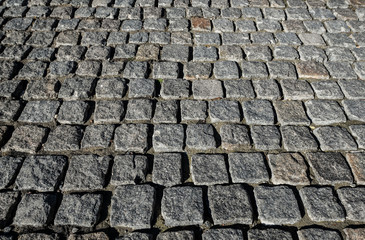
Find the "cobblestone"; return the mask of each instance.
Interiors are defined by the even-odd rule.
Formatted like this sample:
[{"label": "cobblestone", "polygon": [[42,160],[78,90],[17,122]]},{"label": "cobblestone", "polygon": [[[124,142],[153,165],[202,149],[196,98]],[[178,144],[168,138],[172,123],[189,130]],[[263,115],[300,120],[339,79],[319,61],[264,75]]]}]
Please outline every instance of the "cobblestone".
[{"label": "cobblestone", "polygon": [[364,221],[365,217],[364,206],[363,197],[365,190],[364,188],[359,187],[357,188],[342,188],[336,191],[339,197],[339,198],[346,211],[346,218],[347,220],[358,221]]},{"label": "cobblestone", "polygon": [[226,167],[225,160],[223,155],[206,155],[201,154],[199,155],[193,155],[191,159],[191,169],[192,179],[195,185],[208,185],[223,184],[228,182],[228,175]]}]

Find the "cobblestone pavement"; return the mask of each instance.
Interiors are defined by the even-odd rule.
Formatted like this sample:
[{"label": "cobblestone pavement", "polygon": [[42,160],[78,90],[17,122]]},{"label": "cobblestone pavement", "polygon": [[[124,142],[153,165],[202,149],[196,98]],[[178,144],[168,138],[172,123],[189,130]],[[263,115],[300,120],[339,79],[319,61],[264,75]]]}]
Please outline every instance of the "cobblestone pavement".
[{"label": "cobblestone pavement", "polygon": [[94,239],[165,240],[169,239],[326,240],[365,240],[365,0],[75,0],[1,0],[0,15],[0,169],[0,239]]}]

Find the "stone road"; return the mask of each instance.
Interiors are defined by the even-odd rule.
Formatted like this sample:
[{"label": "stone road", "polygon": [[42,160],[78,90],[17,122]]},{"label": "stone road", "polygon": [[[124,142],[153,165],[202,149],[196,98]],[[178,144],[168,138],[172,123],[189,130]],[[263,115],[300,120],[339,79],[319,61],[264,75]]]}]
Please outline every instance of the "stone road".
[{"label": "stone road", "polygon": [[171,239],[224,240],[228,239],[267,240],[365,240],[365,0],[1,0],[0,15],[0,186],[0,239],[70,239],[166,240]]}]

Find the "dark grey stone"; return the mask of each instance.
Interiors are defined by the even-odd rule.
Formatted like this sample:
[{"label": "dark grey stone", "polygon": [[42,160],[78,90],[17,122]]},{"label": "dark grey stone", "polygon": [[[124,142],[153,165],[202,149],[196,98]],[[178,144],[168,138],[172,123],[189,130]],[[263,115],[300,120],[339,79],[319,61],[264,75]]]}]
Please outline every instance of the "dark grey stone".
[{"label": "dark grey stone", "polygon": [[52,78],[65,77],[71,75],[74,71],[76,67],[76,62],[70,61],[54,61],[50,63],[49,68],[49,72],[48,76]]},{"label": "dark grey stone", "polygon": [[253,212],[250,201],[248,192],[243,186],[238,184],[224,186],[220,185],[212,186],[208,187],[208,192],[209,206],[211,211],[214,224],[220,224],[224,225],[229,224],[251,224],[253,219]]},{"label": "dark grey stone", "polygon": [[301,100],[312,99],[314,98],[314,94],[312,89],[307,81],[302,80],[290,79],[280,81],[285,101],[286,100]]},{"label": "dark grey stone", "polygon": [[270,179],[267,171],[263,154],[259,153],[228,153],[229,170],[232,178],[232,182],[237,183],[255,183],[253,184],[266,182]]},{"label": "dark grey stone", "polygon": [[22,126],[18,126],[14,131],[10,139],[2,149],[3,152],[21,152],[33,154],[37,152],[38,151],[40,147],[44,137],[46,134],[47,130],[46,128],[30,125],[26,125]]},{"label": "dark grey stone", "polygon": [[340,85],[341,89],[344,94],[346,98],[351,99],[365,99],[365,93],[363,90],[365,87],[365,82],[360,80],[350,80],[342,79],[344,80],[339,80],[338,83]]},{"label": "dark grey stone", "polygon": [[198,121],[205,122],[205,120],[207,116],[207,104],[205,101],[191,100],[183,100],[180,102],[181,114],[181,120],[184,121]]},{"label": "dark grey stone", "polygon": [[[114,54],[113,59],[116,60],[121,60],[130,61],[134,59],[136,55],[136,45],[132,44],[123,44],[121,45],[116,45]],[[141,73],[133,73],[133,69],[129,70],[129,75],[130,73],[133,77],[133,74],[143,75],[143,77],[145,76]],[[144,70],[143,67],[140,66],[139,70]],[[136,67],[138,67],[137,65]],[[126,77],[125,75],[124,77]]]},{"label": "dark grey stone", "polygon": [[240,107],[237,101],[223,100],[217,100],[215,101],[210,101],[209,104],[209,113],[212,123],[221,122],[240,122],[241,120]]},{"label": "dark grey stone", "polygon": [[272,78],[287,79],[291,79],[296,78],[296,72],[295,68],[293,64],[289,62],[279,61],[274,61],[272,62],[268,62],[268,67],[270,74]]},{"label": "dark grey stone", "polygon": [[102,124],[119,123],[123,117],[125,112],[125,109],[123,101],[114,100],[102,100],[96,102],[94,116],[94,123],[97,124]]},{"label": "dark grey stone", "polygon": [[60,46],[58,49],[56,56],[58,61],[76,61],[81,60],[83,55],[86,50],[86,47],[82,46]]},{"label": "dark grey stone", "polygon": [[209,229],[205,231],[202,235],[202,239],[204,240],[217,239],[243,239],[243,235],[242,231],[238,229],[229,228],[226,228],[222,229]]},{"label": "dark grey stone", "polygon": [[90,76],[95,77],[99,75],[101,71],[101,63],[98,61],[93,61],[88,60],[84,61],[81,61],[78,65],[77,72],[76,70],[76,75],[81,76]]},{"label": "dark grey stone", "polygon": [[319,188],[313,187],[306,187],[299,190],[299,192],[305,208],[309,217],[312,221],[319,222],[328,221],[341,222],[345,220],[345,214],[344,210],[340,204],[339,204],[337,199],[334,194],[332,188],[328,187],[323,187]]},{"label": "dark grey stone", "polygon": [[365,218],[365,203],[363,200],[365,193],[365,188],[361,187],[358,187],[354,188],[341,188],[337,190],[337,193],[341,202],[344,207],[346,211],[346,219],[348,220],[355,221],[359,221],[363,222]]},{"label": "dark grey stone", "polygon": [[245,78],[254,79],[258,78],[259,79],[268,77],[268,72],[265,63],[261,62],[253,62],[243,61],[241,65],[242,73],[242,77]]},{"label": "dark grey stone", "polygon": [[46,72],[47,64],[47,63],[40,61],[33,61],[31,62],[27,62],[22,68],[19,72],[17,76],[20,79],[28,79],[26,80],[35,79],[39,79],[44,77]]},{"label": "dark grey stone", "polygon": [[163,153],[154,156],[153,167],[152,177],[152,181],[156,184],[162,185],[168,187],[181,184],[182,182],[182,155],[178,153]]},{"label": "dark grey stone", "polygon": [[[171,227],[178,226],[199,225],[203,224],[203,213],[204,209],[203,202],[203,192],[201,188],[188,186],[181,186],[183,187],[164,188],[163,195],[161,205],[161,213],[166,225]],[[194,204],[190,203],[194,202]]]},{"label": "dark grey stone", "polygon": [[215,63],[214,62],[214,67],[213,71],[216,79],[236,79],[240,77],[239,75],[239,71],[238,67],[236,63],[232,61],[219,61]]},{"label": "dark grey stone", "polygon": [[326,151],[349,150],[355,150],[357,149],[357,145],[355,141],[348,131],[345,128],[337,126],[324,126],[322,127],[316,128],[313,132],[316,137],[319,141],[321,150]]},{"label": "dark grey stone", "polygon": [[95,82],[93,78],[85,78],[75,77],[73,78],[69,78],[64,81],[59,91],[58,97],[67,100],[74,100],[85,99],[89,98],[92,94],[94,87],[94,82]]},{"label": "dark grey stone", "polygon": [[19,122],[32,123],[52,123],[56,114],[57,111],[60,104],[58,101],[52,101],[43,100],[39,101],[32,101],[28,102],[18,120]]},{"label": "dark grey stone", "polygon": [[248,61],[268,61],[272,60],[272,56],[270,48],[267,46],[246,46],[245,49],[245,53]]},{"label": "dark grey stone", "polygon": [[109,167],[109,163],[111,159],[109,156],[85,155],[76,155],[71,158],[62,189],[64,191],[81,191],[100,190],[104,188],[106,183],[106,175]]},{"label": "dark grey stone", "polygon": [[263,99],[267,99],[272,100],[278,99],[282,96],[281,95],[278,84],[277,83],[275,80],[253,80],[252,83],[257,96],[257,98]]},{"label": "dark grey stone", "polygon": [[304,126],[284,126],[282,127],[281,128],[281,132],[283,140],[283,144],[284,148],[288,151],[300,151],[317,150],[318,146],[318,145],[309,128]]},{"label": "dark grey stone", "polygon": [[152,240],[152,235],[147,233],[133,232],[131,233],[129,233],[118,238],[116,239],[119,240]]},{"label": "dark grey stone", "polygon": [[101,149],[109,147],[112,137],[113,137],[114,127],[113,125],[90,125],[86,127],[83,138],[81,142],[81,148],[84,149]]},{"label": "dark grey stone", "polygon": [[162,98],[167,99],[176,99],[185,98],[189,97],[190,82],[186,80],[180,79],[168,79],[162,81],[162,85],[160,94]]},{"label": "dark grey stone", "polygon": [[148,160],[146,156],[138,155],[118,155],[114,157],[114,162],[111,179],[111,185],[117,186],[120,185],[136,184],[140,182],[144,182],[145,181],[148,168]]},{"label": "dark grey stone", "polygon": [[21,165],[22,165],[23,159],[20,157],[19,157],[4,156],[0,158],[0,167],[4,170],[0,172],[0,188],[3,189],[7,188],[10,184],[12,184],[15,179],[19,169],[20,169]]},{"label": "dark grey stone", "polygon": [[299,240],[314,240],[319,238],[325,240],[340,240],[342,239],[340,234],[337,231],[324,229],[318,228],[305,228],[307,229],[302,229],[296,233],[298,233]]},{"label": "dark grey stone", "polygon": [[[18,202],[19,194],[18,192],[4,192],[0,193],[0,224],[3,226],[7,224],[12,217],[16,203]],[[3,239],[1,236],[0,239]]]},{"label": "dark grey stone", "polygon": [[192,84],[193,97],[196,99],[211,99],[222,98],[224,93],[223,92],[222,82],[218,80],[194,80]]},{"label": "dark grey stone", "polygon": [[340,89],[340,88],[336,82],[329,80],[324,80],[326,81],[322,81],[312,82],[311,85],[314,90],[317,97],[321,99],[342,99],[344,96]]},{"label": "dark grey stone", "polygon": [[228,183],[229,180],[226,166],[224,157],[223,155],[211,154],[210,155],[204,154],[198,154],[192,156],[190,168],[192,179],[195,185],[211,185]]},{"label": "dark grey stone", "polygon": [[153,65],[153,69],[152,74],[153,78],[158,79],[175,79],[178,77],[179,73],[178,63],[174,62],[155,62]]},{"label": "dark grey stone", "polygon": [[227,125],[222,125],[220,129],[220,133],[222,144],[222,148],[226,150],[234,150],[247,149],[251,147],[251,143],[247,127],[245,125],[231,124],[225,124]]},{"label": "dark grey stone", "polygon": [[355,137],[359,148],[365,148],[365,125],[350,125],[349,128],[353,136]]},{"label": "dark grey stone", "polygon": [[208,79],[211,75],[212,69],[212,65],[211,63],[201,62],[189,62],[185,64],[184,69],[184,78],[191,80],[196,79]]},{"label": "dark grey stone", "polygon": [[155,81],[152,79],[134,79],[129,81],[129,90],[128,97],[131,98],[144,98],[153,97],[155,93]]},{"label": "dark grey stone", "polygon": [[255,97],[255,94],[252,86],[251,81],[247,80],[227,80],[225,81],[224,82],[224,86],[226,93],[226,97],[229,98],[244,98],[251,99]]},{"label": "dark grey stone", "polygon": [[186,146],[191,149],[202,150],[207,150],[216,148],[216,143],[217,145],[214,135],[214,128],[212,125],[208,124],[192,124],[194,125],[189,125],[187,126],[186,135]]},{"label": "dark grey stone", "polygon": [[208,47],[202,46],[198,46],[193,48],[193,61],[198,62],[214,61],[218,60],[218,51],[216,47]]},{"label": "dark grey stone", "polygon": [[345,159],[340,153],[336,152],[317,152],[315,153],[307,153],[306,156],[307,160],[313,171],[315,179],[319,184],[324,185],[347,184],[351,184],[353,181],[351,171]]},{"label": "dark grey stone", "polygon": [[88,227],[92,227],[97,223],[99,212],[101,208],[102,200],[102,194],[64,194],[61,204],[59,208],[55,217],[54,224],[56,225],[67,226]]},{"label": "dark grey stone", "polygon": [[112,197],[111,204],[110,222],[111,226],[116,227],[125,227],[135,229],[143,229],[151,227],[151,223],[155,201],[155,196],[156,192],[154,188],[148,185],[129,185],[125,186],[120,186],[116,188]]},{"label": "dark grey stone", "polygon": [[56,204],[56,196],[53,194],[28,194],[24,195],[17,208],[16,214],[12,223],[17,226],[24,227],[28,226],[33,227],[43,227],[51,221],[51,213]]},{"label": "dark grey stone", "polygon": [[45,80],[38,80],[30,81],[28,84],[24,94],[22,96],[23,99],[28,100],[32,100],[51,99],[55,99],[57,96],[56,88],[57,82],[57,80],[53,79],[49,79]]},{"label": "dark grey stone", "polygon": [[44,146],[44,150],[47,151],[55,152],[62,151],[74,151],[79,149],[83,133],[83,129],[79,126],[63,125],[58,125],[49,135],[47,141]]},{"label": "dark grey stone", "polygon": [[189,57],[189,48],[188,46],[180,45],[165,45],[162,49],[160,54],[161,58],[161,60],[165,61],[178,62],[187,62]]},{"label": "dark grey stone", "polygon": [[0,101],[0,121],[5,122],[11,122],[14,120],[18,113],[21,106],[21,104],[19,101],[13,100],[6,100],[4,101]]},{"label": "dark grey stone", "polygon": [[246,101],[242,102],[242,105],[244,117],[246,121],[246,124],[253,125],[270,125],[274,124],[275,117],[274,115],[274,111],[271,103],[267,100],[252,100],[250,101]]},{"label": "dark grey stone", "polygon": [[152,100],[148,99],[132,99],[128,101],[127,109],[125,117],[126,120],[133,121],[135,120],[140,121],[147,121],[152,119],[153,108],[152,104]]},{"label": "dark grey stone", "polygon": [[258,209],[259,218],[263,224],[271,225],[284,224],[293,224],[301,220],[301,215],[298,204],[296,198],[292,189],[286,186],[259,186],[254,188],[254,191],[256,202]]},{"label": "dark grey stone", "polygon": [[356,79],[356,74],[349,63],[343,62],[335,62],[329,61],[324,63],[331,76],[336,79]]},{"label": "dark grey stone", "polygon": [[88,113],[89,107],[90,107],[88,103],[83,101],[64,101],[61,106],[57,115],[57,121],[61,123],[62,124],[84,124],[88,119]]},{"label": "dark grey stone", "polygon": [[189,230],[180,230],[182,231],[170,232],[163,232],[158,234],[156,240],[167,240],[171,239],[182,240],[194,240],[194,232]]},{"label": "dark grey stone", "polygon": [[67,161],[66,157],[60,156],[28,156],[24,161],[18,175],[15,183],[17,188],[20,190],[35,190],[40,192],[53,191],[57,190],[59,184],[66,167]]},{"label": "dark grey stone", "polygon": [[114,140],[115,150],[118,151],[122,151],[126,152],[127,151],[140,152],[142,153],[146,151],[148,147],[148,125],[146,124],[122,124],[122,125],[116,128],[115,133]]},{"label": "dark grey stone", "polygon": [[157,102],[155,110],[155,112],[153,120],[154,123],[177,123],[178,103],[177,101],[171,100],[169,101],[161,101]]},{"label": "dark grey stone", "polygon": [[248,230],[248,240],[259,240],[257,239],[264,240],[284,240],[282,239],[289,240],[293,240],[292,234],[289,232],[284,230],[272,228],[268,228],[266,229],[252,229]]},{"label": "dark grey stone", "polygon": [[364,122],[365,120],[365,101],[363,100],[343,100],[342,103],[343,106],[347,116],[350,119],[348,120],[352,120]]},{"label": "dark grey stone", "polygon": [[272,150],[279,149],[281,146],[281,135],[279,129],[275,126],[270,125],[268,126],[251,126],[251,136],[253,140],[255,148],[259,150]]},{"label": "dark grey stone", "polygon": [[153,143],[153,147],[156,153],[157,152],[179,152],[183,151],[184,143],[184,130],[183,125],[177,124],[160,124],[154,126]]},{"label": "dark grey stone", "polygon": [[128,78],[143,78],[145,77],[147,72],[148,66],[147,62],[128,61],[123,72],[123,77]]},{"label": "dark grey stone", "polygon": [[282,126],[285,125],[308,125],[311,123],[310,122],[307,116],[303,107],[302,102],[296,101],[276,101],[275,100],[274,105],[277,115],[278,121]]}]

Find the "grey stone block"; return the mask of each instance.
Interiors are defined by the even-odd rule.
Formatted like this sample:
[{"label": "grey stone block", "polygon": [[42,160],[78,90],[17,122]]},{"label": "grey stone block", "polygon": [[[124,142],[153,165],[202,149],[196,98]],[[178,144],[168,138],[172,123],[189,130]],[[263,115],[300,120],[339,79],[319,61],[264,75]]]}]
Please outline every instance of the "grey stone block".
[{"label": "grey stone block", "polygon": [[217,80],[194,80],[192,84],[193,97],[196,99],[209,99],[222,98],[224,93],[223,92],[222,82]]},{"label": "grey stone block", "polygon": [[135,229],[143,229],[151,227],[151,223],[155,201],[155,196],[156,192],[154,188],[148,185],[129,185],[125,186],[119,186],[114,192],[111,202],[110,224],[114,227],[125,227]]},{"label": "grey stone block", "polygon": [[[0,82],[0,97],[6,98],[10,98],[19,96],[19,88],[23,88],[22,86],[24,83],[24,81],[16,80],[7,80]],[[0,65],[2,69],[0,71],[0,77],[1,79],[2,71],[6,68],[0,61]],[[12,64],[8,62],[6,62],[4,63],[10,64]],[[5,77],[8,78],[10,77]]]},{"label": "grey stone block", "polygon": [[115,131],[114,140],[115,150],[118,151],[129,151],[138,152],[142,153],[146,151],[148,147],[148,125],[146,124],[122,124],[121,126],[117,127]]},{"label": "grey stone block", "polygon": [[238,184],[225,186],[221,185],[212,186],[208,187],[208,193],[209,205],[212,215],[213,220],[215,225],[219,224],[223,225],[230,224],[251,224],[253,217],[253,212],[250,201],[248,192],[243,186]]},{"label": "grey stone block", "polygon": [[202,239],[204,240],[215,239],[243,239],[243,234],[241,230],[240,229],[226,228],[224,229],[209,229],[205,231],[202,235]]},{"label": "grey stone block", "polygon": [[123,77],[128,78],[144,78],[146,75],[148,69],[148,65],[147,62],[141,62],[133,61],[129,61],[128,63],[127,61],[125,68],[123,72]]},{"label": "grey stone block", "polygon": [[109,78],[105,79],[102,79],[98,80],[97,85],[95,89],[95,97],[99,99],[102,98],[107,99],[111,99],[120,98],[124,97],[126,90],[126,83],[125,79],[117,78]]},{"label": "grey stone block", "polygon": [[46,134],[47,130],[46,128],[34,126],[32,125],[23,125],[25,126],[20,126],[15,129],[10,139],[2,149],[3,152],[23,152],[32,154],[36,153],[39,149],[44,138]]},{"label": "grey stone block", "polygon": [[0,121],[5,122],[12,122],[18,114],[21,104],[19,101],[13,100],[6,100],[4,101],[0,101]]},{"label": "grey stone block", "polygon": [[251,81],[247,80],[227,80],[225,81],[224,82],[224,86],[226,93],[226,97],[229,98],[244,98],[251,99],[255,97],[255,94],[252,85]]},{"label": "grey stone block", "polygon": [[278,99],[282,96],[281,95],[278,84],[275,80],[253,80],[252,83],[257,96],[257,98],[264,99],[273,100]]},{"label": "grey stone block", "polygon": [[[178,226],[200,225],[203,224],[203,213],[204,209],[203,202],[203,192],[201,188],[188,186],[181,187],[165,188],[163,194],[161,205],[161,213],[166,225],[171,227]],[[194,202],[194,205],[189,203]]]},{"label": "grey stone block", "polygon": [[205,101],[191,100],[183,100],[180,102],[181,114],[181,120],[184,121],[198,121],[205,122],[205,120],[207,116],[207,104]]},{"label": "grey stone block", "polygon": [[353,181],[351,171],[345,159],[340,153],[336,152],[330,153],[320,152],[315,153],[307,153],[306,158],[309,164],[313,171],[315,179],[319,184],[324,185],[347,184],[351,184]]},{"label": "grey stone block", "polygon": [[267,182],[269,179],[269,177],[265,162],[264,155],[260,153],[228,153],[229,170],[233,183],[248,183],[255,184]]},{"label": "grey stone block", "polygon": [[57,96],[57,91],[56,93],[58,82],[57,80],[48,79],[46,80],[37,80],[31,81],[29,82],[25,91],[22,97],[23,99],[28,100],[32,100],[51,99],[55,99]]},{"label": "grey stone block", "polygon": [[237,101],[223,100],[218,100],[214,101],[210,101],[209,104],[209,113],[212,123],[221,122],[240,122],[241,120],[241,116],[239,103]]},{"label": "grey stone block", "polygon": [[176,99],[185,98],[189,97],[190,93],[189,91],[190,89],[190,82],[186,80],[180,79],[167,79],[162,82],[162,85],[160,94],[162,98],[167,99]]},{"label": "grey stone block", "polygon": [[125,113],[125,109],[123,101],[115,100],[101,100],[96,102],[95,106],[94,119],[94,123],[97,124],[103,124],[120,123]]},{"label": "grey stone block", "polygon": [[100,75],[101,69],[101,63],[98,61],[93,61],[88,60],[78,63],[78,67],[76,71],[76,75],[80,76],[84,76],[84,77],[88,76],[95,77],[99,75]]},{"label": "grey stone block", "polygon": [[212,65],[211,63],[201,62],[189,62],[185,64],[184,69],[184,78],[191,80],[196,79],[208,79],[211,75],[212,69]]},{"label": "grey stone block", "polygon": [[242,73],[242,77],[245,78],[254,79],[258,78],[259,79],[268,77],[268,71],[266,66],[265,63],[261,62],[253,62],[243,61],[241,65]]},{"label": "grey stone block", "polygon": [[246,101],[242,102],[243,114],[247,124],[252,125],[270,125],[274,124],[275,117],[274,115],[274,111],[272,107],[272,104],[267,100],[253,100],[249,101]]},{"label": "grey stone block", "polygon": [[81,148],[84,149],[101,149],[109,147],[111,140],[113,136],[114,128],[116,128],[112,125],[90,125],[86,127],[83,138],[81,142]]},{"label": "grey stone block", "polygon": [[[1,203],[0,212],[0,222],[1,226],[4,226],[11,220],[13,212],[14,212],[15,205],[17,204],[19,196],[19,193],[17,192],[4,192],[0,193],[0,205]],[[1,236],[0,239],[2,239]]]},{"label": "grey stone block", "polygon": [[324,229],[318,228],[307,228],[305,229],[301,229],[301,230],[297,232],[299,239],[300,240],[314,240],[319,238],[325,240],[340,240],[342,239],[340,235],[337,231]]},{"label": "grey stone block", "polygon": [[268,61],[272,60],[272,54],[270,48],[267,46],[246,46],[245,49],[245,53],[248,61]]},{"label": "grey stone block", "polygon": [[84,124],[88,119],[88,113],[89,107],[90,107],[88,102],[80,101],[64,101],[61,106],[57,115],[57,121],[61,123],[62,124]]},{"label": "grey stone block", "polygon": [[163,232],[158,234],[156,240],[167,240],[171,239],[182,240],[194,240],[194,232],[189,230],[180,230],[182,231],[170,232]]},{"label": "grey stone block", "polygon": [[174,79],[178,78],[179,72],[179,68],[178,63],[174,62],[155,62],[154,61],[152,74],[153,78],[158,79]]},{"label": "grey stone block", "polygon": [[57,225],[65,226],[88,227],[92,227],[96,224],[98,220],[102,202],[102,194],[64,194],[61,204],[59,208],[55,217],[54,224]]},{"label": "grey stone block", "polygon": [[220,133],[222,144],[222,148],[226,150],[234,150],[247,149],[251,147],[251,141],[249,135],[248,129],[245,125],[233,124],[225,124],[227,125],[222,125],[220,129]]},{"label": "grey stone block", "polygon": [[326,60],[327,58],[326,54],[325,54],[324,50],[318,47],[309,45],[304,45],[299,47],[298,46],[298,50],[300,55],[300,59],[306,61],[311,61],[322,62]]},{"label": "grey stone block", "polygon": [[145,181],[148,168],[148,160],[146,156],[140,155],[118,155],[114,157],[114,162],[111,179],[111,185],[117,186],[121,185],[136,184]]},{"label": "grey stone block", "polygon": [[26,226],[39,228],[43,227],[51,221],[51,213],[56,204],[56,196],[53,194],[27,194],[24,195],[17,208],[16,214],[13,221],[14,225],[21,227],[26,227]]},{"label": "grey stone block", "polygon": [[4,170],[0,172],[0,189],[4,189],[13,183],[20,168],[22,164],[23,160],[21,157],[4,156],[0,158],[0,167]]},{"label": "grey stone block", "polygon": [[53,121],[60,104],[58,101],[53,101],[42,100],[38,101],[29,101],[23,110],[18,120],[19,122],[32,123],[52,123]]},{"label": "grey stone block", "polygon": [[328,187],[314,188],[316,187],[306,187],[299,190],[300,195],[308,215],[311,220],[317,222],[330,221],[341,222],[345,220],[345,214],[344,210],[336,198],[333,192],[332,188]]},{"label": "grey stone block", "polygon": [[365,120],[365,101],[363,100],[343,100],[342,103],[343,106],[347,116],[350,119],[348,120],[352,120],[364,122]]},{"label": "grey stone block", "polygon": [[220,59],[223,60],[239,62],[241,62],[244,58],[243,52],[240,46],[239,46],[224,45],[219,47],[219,51]]},{"label": "grey stone block", "polygon": [[346,218],[347,220],[364,222],[365,216],[365,203],[363,200],[365,193],[365,188],[361,187],[351,188],[346,188],[341,188],[337,190],[337,193],[341,202],[344,207],[346,211]]},{"label": "grey stone block", "polygon": [[154,123],[177,123],[178,106],[178,102],[173,100],[169,100],[171,101],[161,101],[157,102],[155,110],[155,112],[153,120]]},{"label": "grey stone block", "polygon": [[270,150],[279,149],[281,146],[281,135],[279,130],[276,126],[270,125],[266,126],[251,126],[251,136],[253,140],[255,148],[259,150]]},{"label": "grey stone block", "polygon": [[348,80],[342,79],[344,80],[339,80],[338,83],[340,85],[341,89],[344,94],[346,98],[353,99],[365,99],[365,93],[363,90],[365,87],[365,83],[364,81],[356,80]]},{"label": "grey stone block", "polygon": [[161,58],[161,60],[165,61],[178,62],[187,62],[189,57],[189,48],[188,46],[180,45],[165,45],[162,49],[160,54]]},{"label": "grey stone block", "polygon": [[314,98],[314,94],[312,89],[307,81],[301,80],[289,79],[288,79],[280,81],[284,97],[284,100],[303,100],[312,99]]},{"label": "grey stone block", "polygon": [[317,97],[321,99],[342,99],[344,96],[337,83],[333,81],[329,80],[325,81],[322,81],[312,82],[311,85],[314,90]]},{"label": "grey stone block", "polygon": [[288,151],[302,151],[317,150],[318,146],[318,145],[309,128],[304,126],[284,126],[282,127],[281,128],[281,132],[283,140],[283,144],[284,148]]},{"label": "grey stone block", "polygon": [[163,153],[154,156],[152,176],[152,182],[161,185],[168,187],[181,184],[182,182],[182,155],[177,153]]},{"label": "grey stone block", "polygon": [[214,61],[218,60],[218,51],[216,47],[208,47],[202,46],[198,46],[193,48],[193,61],[195,62],[199,62]]},{"label": "grey stone block", "polygon": [[100,190],[104,188],[106,183],[106,175],[109,167],[109,163],[111,159],[109,156],[85,155],[76,155],[71,158],[62,189],[64,191],[81,191]]},{"label": "grey stone block", "polygon": [[349,126],[349,128],[352,134],[355,138],[357,142],[359,148],[365,148],[365,125],[351,125],[353,126]]},{"label": "grey stone block", "polygon": [[153,97],[155,93],[155,81],[151,79],[134,79],[130,81],[128,86],[129,88],[128,97],[131,98],[146,98]]},{"label": "grey stone block", "polygon": [[346,117],[342,110],[340,106],[336,101],[326,100],[312,100],[305,102],[305,104],[308,115],[311,119],[314,124],[319,125],[328,125],[338,123],[346,122]]},{"label": "grey stone block", "polygon": [[156,153],[157,152],[179,152],[183,151],[184,143],[184,135],[185,137],[183,125],[177,124],[160,124],[154,126],[153,143],[153,147]]},{"label": "grey stone block", "polygon": [[225,160],[223,155],[211,154],[212,155],[202,154],[192,155],[190,169],[193,181],[195,185],[211,185],[228,183],[229,180],[226,165]]},{"label": "grey stone block", "polygon": [[47,141],[44,146],[44,150],[47,151],[55,152],[64,151],[74,151],[79,149],[80,148],[80,144],[83,134],[83,130],[80,126],[62,125],[58,125],[49,135]]},{"label": "grey stone block", "polygon": [[350,64],[351,63],[341,62],[333,62],[329,61],[325,63],[325,65],[326,67],[332,77],[332,78],[339,79],[356,79],[356,75]]},{"label": "grey stone block", "polygon": [[280,229],[270,228],[266,228],[268,229],[252,229],[248,230],[248,240],[258,240],[256,239],[265,240],[279,240],[284,239],[289,240],[293,240],[292,234],[290,232]]},{"label": "grey stone block", "polygon": [[202,150],[208,150],[216,148],[216,143],[217,145],[214,135],[214,128],[212,125],[208,124],[193,124],[187,126],[186,135],[186,146],[191,149]]},{"label": "grey stone block", "polygon": [[350,166],[357,184],[363,184],[365,181],[365,167],[364,169],[365,163],[365,156],[364,152],[353,152],[351,153],[347,153],[346,155],[346,159]]},{"label": "grey stone block", "polygon": [[268,67],[270,74],[270,75],[273,78],[286,79],[295,79],[297,75],[296,72],[295,68],[293,64],[289,62],[279,61],[276,61],[272,62],[268,62]]},{"label": "grey stone block", "polygon": [[320,144],[320,148],[324,151],[350,150],[355,150],[357,149],[357,145],[355,141],[348,131],[345,128],[337,126],[324,126],[316,129],[313,132]]},{"label": "grey stone block", "polygon": [[147,233],[133,232],[131,233],[129,233],[122,236],[116,239],[119,240],[152,240],[152,235]]},{"label": "grey stone block", "polygon": [[63,176],[67,162],[66,157],[62,156],[30,156],[25,159],[19,172],[15,183],[17,188],[20,190],[35,190],[40,192],[53,191],[57,190],[59,184]]},{"label": "grey stone block", "polygon": [[301,214],[298,205],[297,200],[292,189],[286,186],[259,186],[255,188],[254,187],[254,191],[256,202],[258,209],[259,218],[261,222],[268,225],[287,224],[293,224],[301,220]]},{"label": "grey stone block", "polygon": [[302,102],[298,101],[276,101],[275,100],[274,105],[277,115],[278,121],[282,126],[285,125],[309,125],[310,121],[307,116],[303,107],[303,106]]},{"label": "grey stone block", "polygon": [[268,154],[268,161],[272,176],[271,181],[275,184],[280,185],[278,184],[301,185],[306,185],[310,184],[307,174],[308,169],[303,156],[298,153],[282,153],[280,154]]},{"label": "grey stone block", "polygon": [[126,120],[133,121],[135,120],[140,121],[147,121],[152,119],[152,109],[153,111],[152,101],[149,99],[132,99],[128,101],[127,109],[125,117]]},{"label": "grey stone block", "polygon": [[240,77],[239,75],[239,71],[238,67],[236,63],[232,61],[219,61],[215,63],[214,62],[214,67],[213,71],[216,79],[236,79]]},{"label": "grey stone block", "polygon": [[94,86],[94,79],[92,78],[84,78],[77,77],[73,78],[70,78],[65,80],[62,85],[59,92],[58,97],[67,100],[73,100],[86,99],[91,96]]}]

